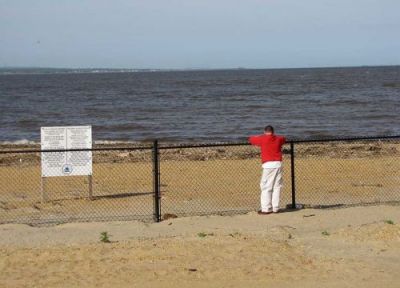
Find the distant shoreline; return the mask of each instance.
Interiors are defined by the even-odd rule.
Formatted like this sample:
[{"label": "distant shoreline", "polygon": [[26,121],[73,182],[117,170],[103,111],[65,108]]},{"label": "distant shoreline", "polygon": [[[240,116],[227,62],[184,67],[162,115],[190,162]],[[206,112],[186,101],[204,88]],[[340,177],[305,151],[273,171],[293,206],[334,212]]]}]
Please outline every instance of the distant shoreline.
[{"label": "distant shoreline", "polygon": [[305,69],[303,70],[316,69],[354,69],[373,68],[371,69],[380,68],[393,68],[400,67],[399,63],[394,65],[385,65],[371,66],[367,65],[359,66],[348,66],[304,67],[259,68],[244,67],[228,68],[168,68],[162,69],[140,68],[68,68],[46,67],[0,67],[0,75],[22,75],[53,74],[94,74],[117,73],[143,73],[166,72],[192,72],[205,71],[203,72],[212,71],[223,71],[252,70],[250,71],[259,70],[298,70]]}]

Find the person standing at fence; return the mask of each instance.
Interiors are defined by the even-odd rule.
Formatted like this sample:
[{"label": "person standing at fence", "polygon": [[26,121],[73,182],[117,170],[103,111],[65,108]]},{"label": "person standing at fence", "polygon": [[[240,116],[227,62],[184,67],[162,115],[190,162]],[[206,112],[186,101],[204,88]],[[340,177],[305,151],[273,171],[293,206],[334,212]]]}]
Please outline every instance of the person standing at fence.
[{"label": "person standing at fence", "polygon": [[253,145],[260,147],[261,153],[262,166],[263,170],[260,184],[261,192],[261,210],[257,213],[262,214],[278,213],[279,211],[280,192],[282,185],[282,146],[286,141],[285,137],[276,135],[274,133],[274,128],[269,125],[264,128],[264,134],[256,136],[251,136],[248,141]]}]

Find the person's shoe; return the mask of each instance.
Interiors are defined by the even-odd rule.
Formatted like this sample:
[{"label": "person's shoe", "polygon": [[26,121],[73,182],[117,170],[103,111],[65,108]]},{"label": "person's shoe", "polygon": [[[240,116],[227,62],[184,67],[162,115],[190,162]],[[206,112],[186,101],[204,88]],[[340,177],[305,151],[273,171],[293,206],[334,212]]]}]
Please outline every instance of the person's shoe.
[{"label": "person's shoe", "polygon": [[280,210],[277,210],[272,212],[274,213],[277,214],[275,213],[280,213]]},{"label": "person's shoe", "polygon": [[272,211],[266,212],[259,210],[258,213],[260,215],[267,215],[273,213]]}]

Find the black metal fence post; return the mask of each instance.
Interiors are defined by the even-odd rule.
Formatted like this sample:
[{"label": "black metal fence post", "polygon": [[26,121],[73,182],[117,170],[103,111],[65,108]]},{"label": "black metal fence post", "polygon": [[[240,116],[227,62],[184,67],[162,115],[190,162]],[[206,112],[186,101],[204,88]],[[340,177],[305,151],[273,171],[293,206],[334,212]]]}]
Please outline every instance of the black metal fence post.
[{"label": "black metal fence post", "polygon": [[158,141],[156,139],[153,143],[153,151],[152,155],[153,161],[153,180],[154,202],[154,221],[159,222],[161,221],[161,206],[160,199],[161,201],[160,192],[160,184],[159,157]]},{"label": "black metal fence post", "polygon": [[290,142],[290,146],[291,164],[291,180],[292,198],[292,209],[295,209],[296,207],[296,196],[295,177],[295,162],[294,143],[292,142]]}]

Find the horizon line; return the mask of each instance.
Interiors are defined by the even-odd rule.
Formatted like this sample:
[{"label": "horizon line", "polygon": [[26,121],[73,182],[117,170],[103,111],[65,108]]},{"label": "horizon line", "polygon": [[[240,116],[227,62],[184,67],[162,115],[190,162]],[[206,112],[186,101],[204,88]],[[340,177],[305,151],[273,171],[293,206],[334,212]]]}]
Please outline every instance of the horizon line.
[{"label": "horizon line", "polygon": [[0,66],[0,69],[49,69],[72,70],[124,70],[159,71],[180,71],[201,70],[205,71],[210,70],[267,70],[293,69],[310,69],[333,68],[348,68],[381,67],[393,67],[400,66],[400,64],[383,64],[381,65],[354,65],[332,66],[323,66],[285,67],[262,67],[264,68],[244,67],[240,66],[234,67],[221,67],[217,68],[205,67],[204,68],[200,67],[174,68],[135,68],[119,67],[115,68],[107,67],[74,67],[38,66]]}]

